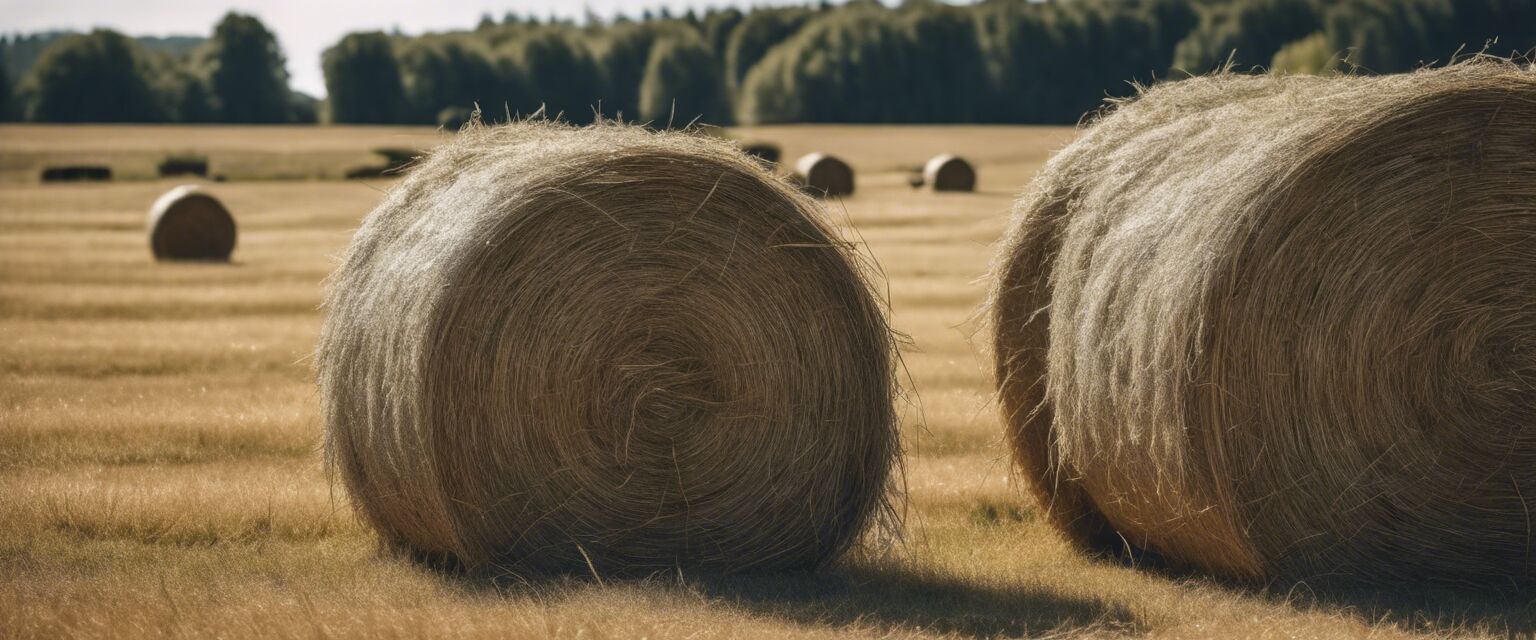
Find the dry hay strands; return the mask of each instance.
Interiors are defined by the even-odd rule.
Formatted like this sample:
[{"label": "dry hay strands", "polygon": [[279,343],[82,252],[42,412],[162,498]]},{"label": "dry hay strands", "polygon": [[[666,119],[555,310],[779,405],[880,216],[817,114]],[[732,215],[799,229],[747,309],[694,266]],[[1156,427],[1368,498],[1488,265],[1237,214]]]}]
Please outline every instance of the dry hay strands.
[{"label": "dry hay strands", "polygon": [[795,165],[795,178],[807,192],[820,197],[834,197],[850,195],[854,192],[854,172],[848,164],[834,156],[820,152],[814,152],[801,157]]},{"label": "dry hay strands", "polygon": [[444,131],[451,133],[456,133],[473,120],[477,120],[480,116],[480,112],[477,107],[473,109],[462,106],[448,106],[439,111],[436,117],[438,127]]},{"label": "dry hay strands", "polygon": [[954,154],[944,153],[930,159],[924,166],[922,173],[922,182],[936,192],[970,192],[975,190],[977,178],[975,169],[968,161]]},{"label": "dry hay strands", "polygon": [[1186,567],[1249,581],[1436,582],[1481,585],[1530,583],[1536,570],[1536,238],[1536,75],[1507,62],[1482,60],[1407,75],[1329,78],[1220,75],[1160,85],[1105,117],[1050,162],[1017,207],[1014,224],[997,259],[991,305],[997,381],[1016,461],[1058,528],[1087,547],[1139,546]]},{"label": "dry hay strands", "polygon": [[374,149],[375,154],[384,157],[384,164],[355,166],[346,170],[344,177],[349,180],[360,179],[376,179],[400,176],[410,169],[422,152],[411,148],[382,147]]},{"label": "dry hay strands", "polygon": [[146,224],[152,253],[158,260],[188,260],[227,261],[236,245],[237,230],[235,221],[226,208],[213,196],[193,185],[181,185],[163,194],[151,205]]},{"label": "dry hay strands", "polygon": [[425,557],[525,573],[647,574],[660,571],[739,572],[820,567],[893,522],[889,490],[897,457],[893,338],[862,259],[825,224],[819,207],[726,141],[608,124],[582,128],[528,121],[500,127],[471,127],[426,158],[365,221],[333,279],[317,361],[326,419],[328,453],[363,517],[385,537]]}]

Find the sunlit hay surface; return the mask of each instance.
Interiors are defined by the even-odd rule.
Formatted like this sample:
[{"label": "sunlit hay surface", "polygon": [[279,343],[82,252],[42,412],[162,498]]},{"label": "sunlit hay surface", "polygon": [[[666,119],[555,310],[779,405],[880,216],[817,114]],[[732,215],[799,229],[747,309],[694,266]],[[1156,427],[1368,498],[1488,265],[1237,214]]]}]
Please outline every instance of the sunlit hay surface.
[{"label": "sunlit hay surface", "polygon": [[727,141],[613,125],[586,128],[533,122],[466,130],[418,166],[364,222],[335,277],[317,356],[327,429],[327,449],[360,511],[385,538],[427,555],[510,571],[639,574],[688,568],[730,572],[821,567],[836,558],[870,529],[891,525],[890,483],[897,451],[892,334],[857,253],[836,239],[815,203],[772,176]]},{"label": "sunlit hay surface", "polygon": [[146,223],[149,242],[155,258],[161,260],[197,260],[228,261],[236,244],[236,223],[230,213],[218,199],[195,185],[181,185],[165,193],[151,205]]},{"label": "sunlit hay surface", "polygon": [[1160,85],[1105,117],[1048,164],[1015,211],[1015,221],[998,258],[992,304],[998,385],[1015,456],[1055,525],[1089,547],[1132,545],[1154,550],[1176,563],[1238,579],[1337,579],[1380,583],[1463,582],[1487,589],[1536,578],[1536,547],[1529,498],[1536,497],[1536,138],[1536,75],[1503,61],[1477,61],[1408,75],[1344,78],[1217,76]]}]

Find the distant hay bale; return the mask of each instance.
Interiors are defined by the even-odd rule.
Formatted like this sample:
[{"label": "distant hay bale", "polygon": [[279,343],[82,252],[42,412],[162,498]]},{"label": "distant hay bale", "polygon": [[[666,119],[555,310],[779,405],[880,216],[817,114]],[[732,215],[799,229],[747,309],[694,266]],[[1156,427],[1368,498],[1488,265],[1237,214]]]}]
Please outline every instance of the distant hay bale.
[{"label": "distant hay bale", "polygon": [[395,174],[400,173],[411,167],[422,154],[422,152],[412,148],[388,147],[374,148],[374,153],[385,158],[384,173],[389,174]]},{"label": "distant hay bale", "polygon": [[354,166],[346,170],[344,175],[346,179],[375,179],[393,177],[397,177],[412,167],[422,152],[409,148],[382,147],[374,149],[374,153],[383,157],[386,161],[381,165],[362,165]]},{"label": "distant hay bale", "polygon": [[112,179],[111,167],[90,165],[47,166],[41,173],[40,178],[41,182],[75,182],[108,181]]},{"label": "distant hay bale", "polygon": [[934,157],[925,164],[922,174],[923,182],[936,192],[969,192],[975,190],[976,180],[976,171],[969,162],[953,154],[945,153]]},{"label": "distant hay bale", "polygon": [[386,177],[386,173],[390,168],[385,165],[360,165],[347,168],[344,173],[344,178],[350,180],[367,179],[380,179]]},{"label": "distant hay bale", "polygon": [[888,490],[898,448],[893,402],[893,339],[857,254],[827,226],[817,205],[724,141],[608,124],[586,128],[533,122],[467,129],[425,158],[364,222],[332,282],[317,360],[326,421],[326,452],[363,517],[387,540],[427,558],[533,573],[645,574],[682,569],[731,572],[820,567],[890,520]]},{"label": "distant hay bale", "polygon": [[771,168],[777,166],[781,158],[781,151],[780,147],[772,143],[766,142],[755,142],[742,145],[742,151],[748,155],[758,159]]},{"label": "distant hay bale", "polygon": [[147,230],[152,252],[157,259],[227,261],[236,245],[236,223],[228,211],[217,199],[193,185],[181,185],[163,194],[151,206],[147,220]]},{"label": "distant hay bale", "polygon": [[1225,75],[1158,85],[1098,122],[1048,164],[1015,211],[1015,221],[997,259],[991,303],[997,384],[1017,464],[1057,528],[1089,548],[1141,547],[1180,565],[1243,581],[1332,579],[1360,582],[1529,583],[1536,574],[1536,138],[1536,74],[1507,63],[1483,61],[1405,75],[1337,78]]},{"label": "distant hay bale", "polygon": [[169,155],[157,166],[159,177],[176,177],[189,175],[203,177],[207,177],[209,163],[205,156],[189,154]]},{"label": "distant hay bale", "polygon": [[852,194],[854,190],[854,173],[850,166],[836,157],[820,152],[815,152],[801,157],[796,164],[795,171],[796,179],[812,194],[825,197],[833,197]]}]

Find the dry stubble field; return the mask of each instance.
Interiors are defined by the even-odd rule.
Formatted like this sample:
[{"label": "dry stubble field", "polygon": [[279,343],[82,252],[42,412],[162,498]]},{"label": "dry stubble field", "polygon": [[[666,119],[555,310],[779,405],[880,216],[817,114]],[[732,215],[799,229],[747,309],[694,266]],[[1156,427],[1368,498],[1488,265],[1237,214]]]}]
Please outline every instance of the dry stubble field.
[{"label": "dry stubble field", "polygon": [[[1253,591],[1076,556],[1041,523],[1010,478],[976,314],[992,244],[1004,229],[1012,199],[1071,129],[1014,127],[790,127],[738,131],[743,138],[776,140],[790,159],[817,147],[844,156],[859,172],[859,193],[831,208],[883,267],[895,325],[912,339],[903,352],[914,402],[905,415],[907,541],[883,557],[853,560],[825,574],[722,579],[670,576],[620,583],[578,579],[491,585],[444,576],[380,555],[320,466],[320,413],[308,361],[321,320],[322,283],[353,230],[389,183],[325,181],[379,146],[429,146],[444,135],[424,128],[52,127],[0,126],[0,637],[194,637],[677,637],[980,636],[1333,637],[1531,633],[1536,607],[1519,595],[1471,596],[1404,586],[1392,593],[1315,593],[1303,588]],[[163,154],[199,150],[239,181],[213,186],[242,225],[234,265],[153,264],[141,227],[150,200],[175,183],[148,180],[84,186],[35,184],[36,167],[51,161],[107,161],[129,176],[148,175]],[[977,194],[937,195],[910,190],[904,171],[940,151],[959,151],[979,164],[982,189]]]}]

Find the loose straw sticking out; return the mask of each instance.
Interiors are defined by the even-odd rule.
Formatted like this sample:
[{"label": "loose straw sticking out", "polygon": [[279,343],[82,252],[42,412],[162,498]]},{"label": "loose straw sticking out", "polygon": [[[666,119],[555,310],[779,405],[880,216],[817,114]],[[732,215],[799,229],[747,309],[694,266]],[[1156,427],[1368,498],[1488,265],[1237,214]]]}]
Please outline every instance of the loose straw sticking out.
[{"label": "loose straw sticking out", "polygon": [[753,157],[773,169],[777,167],[781,157],[781,150],[779,146],[770,142],[754,142],[741,145],[742,151],[749,156]]},{"label": "loose straw sticking out", "polygon": [[819,207],[725,141],[611,125],[582,128],[530,122],[498,127],[470,127],[419,165],[365,221],[334,278],[317,359],[327,425],[327,451],[362,515],[389,540],[425,555],[522,571],[633,575],[681,568],[731,572],[820,567],[836,558],[867,533],[893,525],[888,492],[898,449],[893,397],[894,339],[857,255],[824,222]]},{"label": "loose straw sticking out", "polygon": [[1160,85],[1105,117],[1049,163],[1015,211],[1015,221],[997,259],[991,305],[998,385],[1015,459],[1056,526],[1085,547],[1107,549],[1127,544],[1156,551],[1174,563],[1241,580],[1340,578],[1355,581],[1529,582],[1536,574],[1536,544],[1528,497],[1536,497],[1536,128],[1536,75],[1509,62],[1480,60],[1407,75],[1339,78],[1222,75]]}]

